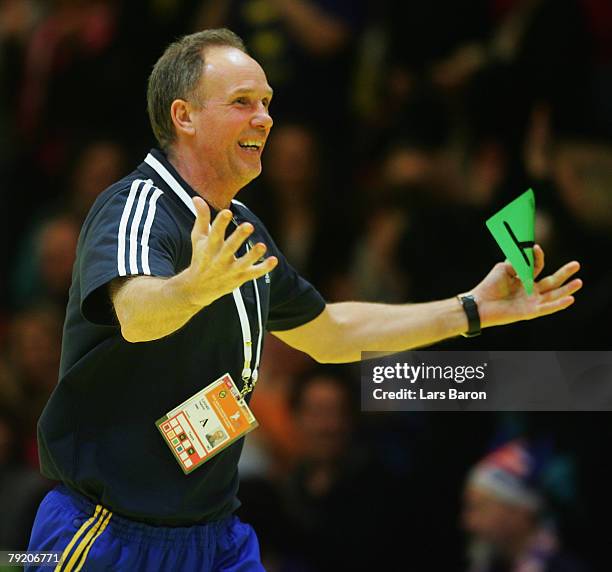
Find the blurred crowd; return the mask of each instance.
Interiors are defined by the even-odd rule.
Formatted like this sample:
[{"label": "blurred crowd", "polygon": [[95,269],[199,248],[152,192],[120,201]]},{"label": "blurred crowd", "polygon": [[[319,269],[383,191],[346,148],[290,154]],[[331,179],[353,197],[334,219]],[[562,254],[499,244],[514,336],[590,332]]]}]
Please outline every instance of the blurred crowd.
[{"label": "blurred crowd", "polygon": [[[0,548],[24,549],[37,502],[52,485],[37,473],[36,421],[57,380],[63,319],[80,225],[99,192],[134,168],[154,143],[146,112],[146,80],[154,62],[173,38],[204,28],[227,26],[239,34],[265,70],[275,93],[271,110],[275,123],[264,157],[264,172],[238,197],[261,217],[292,264],[331,301],[351,299],[398,303],[441,299],[471,289],[501,256],[483,222],[499,208],[528,188],[536,190],[536,239],[545,248],[548,269],[578,258],[585,286],[572,310],[546,319],[485,332],[480,338],[451,340],[438,346],[447,349],[611,350],[612,303],[612,1],[603,0],[215,0],[0,0],[0,349]],[[385,570],[383,562],[400,561],[410,570],[484,572],[567,572],[609,569],[606,498],[612,473],[601,459],[612,432],[610,413],[503,414],[359,413],[359,368],[322,368],[269,336],[253,408],[261,427],[248,437],[241,465],[241,516],[258,529],[265,564],[270,571]]]}]

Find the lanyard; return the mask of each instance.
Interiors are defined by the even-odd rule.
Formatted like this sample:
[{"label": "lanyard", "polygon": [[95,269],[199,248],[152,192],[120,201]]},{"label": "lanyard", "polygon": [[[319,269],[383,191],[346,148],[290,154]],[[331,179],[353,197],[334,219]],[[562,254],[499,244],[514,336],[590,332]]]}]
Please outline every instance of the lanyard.
[{"label": "lanyard", "polygon": [[[241,393],[241,397],[245,396],[254,389],[256,383],[258,378],[258,370],[261,354],[261,346],[263,333],[260,298],[256,279],[252,279],[255,296],[258,322],[258,338],[254,364],[252,369],[252,342],[250,324],[242,295],[239,287],[232,291],[240,322],[243,339],[244,365],[242,373],[242,379],[244,383]],[[249,239],[246,244],[247,253],[252,246]],[[238,224],[232,216],[232,221],[237,228]]]},{"label": "lanyard", "polygon": [[[261,354],[261,348],[263,333],[261,307],[261,303],[256,279],[252,279],[255,296],[258,322],[258,337],[255,355],[255,359],[253,363],[253,353],[250,323],[240,288],[236,288],[232,292],[240,323],[243,341],[243,348],[244,360],[242,373],[243,387],[240,393],[242,398],[253,390],[258,378],[258,371]],[[195,216],[196,211],[190,196],[159,160],[149,153],[145,159],[146,163],[155,170]],[[251,246],[251,242],[247,241],[247,253]],[[233,222],[237,227],[237,222],[232,218]]]}]

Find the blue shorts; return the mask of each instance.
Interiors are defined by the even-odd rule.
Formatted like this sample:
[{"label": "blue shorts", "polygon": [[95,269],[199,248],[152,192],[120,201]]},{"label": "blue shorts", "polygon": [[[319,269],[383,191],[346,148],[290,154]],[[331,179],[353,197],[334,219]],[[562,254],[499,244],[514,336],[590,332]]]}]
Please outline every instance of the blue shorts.
[{"label": "blue shorts", "polygon": [[[261,563],[257,538],[251,526],[243,523],[235,515],[219,521],[188,527],[161,527],[145,525],[119,516],[60,485],[45,496],[37,512],[28,549],[35,551],[62,551],[62,564],[55,569],[61,572],[105,571],[150,572],[154,571],[225,572],[260,572],[264,570]],[[26,566],[25,570],[51,570],[34,566]]]}]

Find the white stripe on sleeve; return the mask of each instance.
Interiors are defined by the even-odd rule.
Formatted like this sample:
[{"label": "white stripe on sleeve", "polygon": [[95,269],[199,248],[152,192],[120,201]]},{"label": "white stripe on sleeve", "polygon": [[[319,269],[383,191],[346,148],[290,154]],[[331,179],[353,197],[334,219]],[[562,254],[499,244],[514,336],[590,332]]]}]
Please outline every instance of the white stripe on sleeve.
[{"label": "white stripe on sleeve", "polygon": [[130,235],[129,263],[130,269],[130,273],[134,275],[138,273],[137,257],[138,245],[138,232],[148,193],[152,186],[152,181],[148,180],[139,193],[139,197],[134,217],[132,221]]},{"label": "white stripe on sleeve", "polygon": [[120,221],[118,233],[117,263],[119,276],[126,276],[125,251],[126,232],[128,220],[130,215],[138,187],[143,181],[141,180],[133,180],[130,190]]},{"label": "white stripe on sleeve", "polygon": [[149,247],[148,245],[151,228],[154,220],[156,208],[156,203],[158,199],[163,193],[161,190],[156,188],[150,199],[148,211],[144,227],[141,241],[142,247],[142,265],[143,273],[147,275],[151,274],[149,266]]}]

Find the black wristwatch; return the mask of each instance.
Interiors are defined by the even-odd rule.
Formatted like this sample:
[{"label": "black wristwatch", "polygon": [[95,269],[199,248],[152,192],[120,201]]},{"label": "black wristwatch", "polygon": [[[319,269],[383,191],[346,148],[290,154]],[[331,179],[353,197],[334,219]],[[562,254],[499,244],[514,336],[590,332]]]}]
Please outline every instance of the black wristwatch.
[{"label": "black wristwatch", "polygon": [[457,296],[466,314],[468,321],[468,328],[467,332],[460,334],[465,337],[474,337],[480,335],[481,331],[481,325],[480,318],[476,301],[473,295],[468,294]]}]

